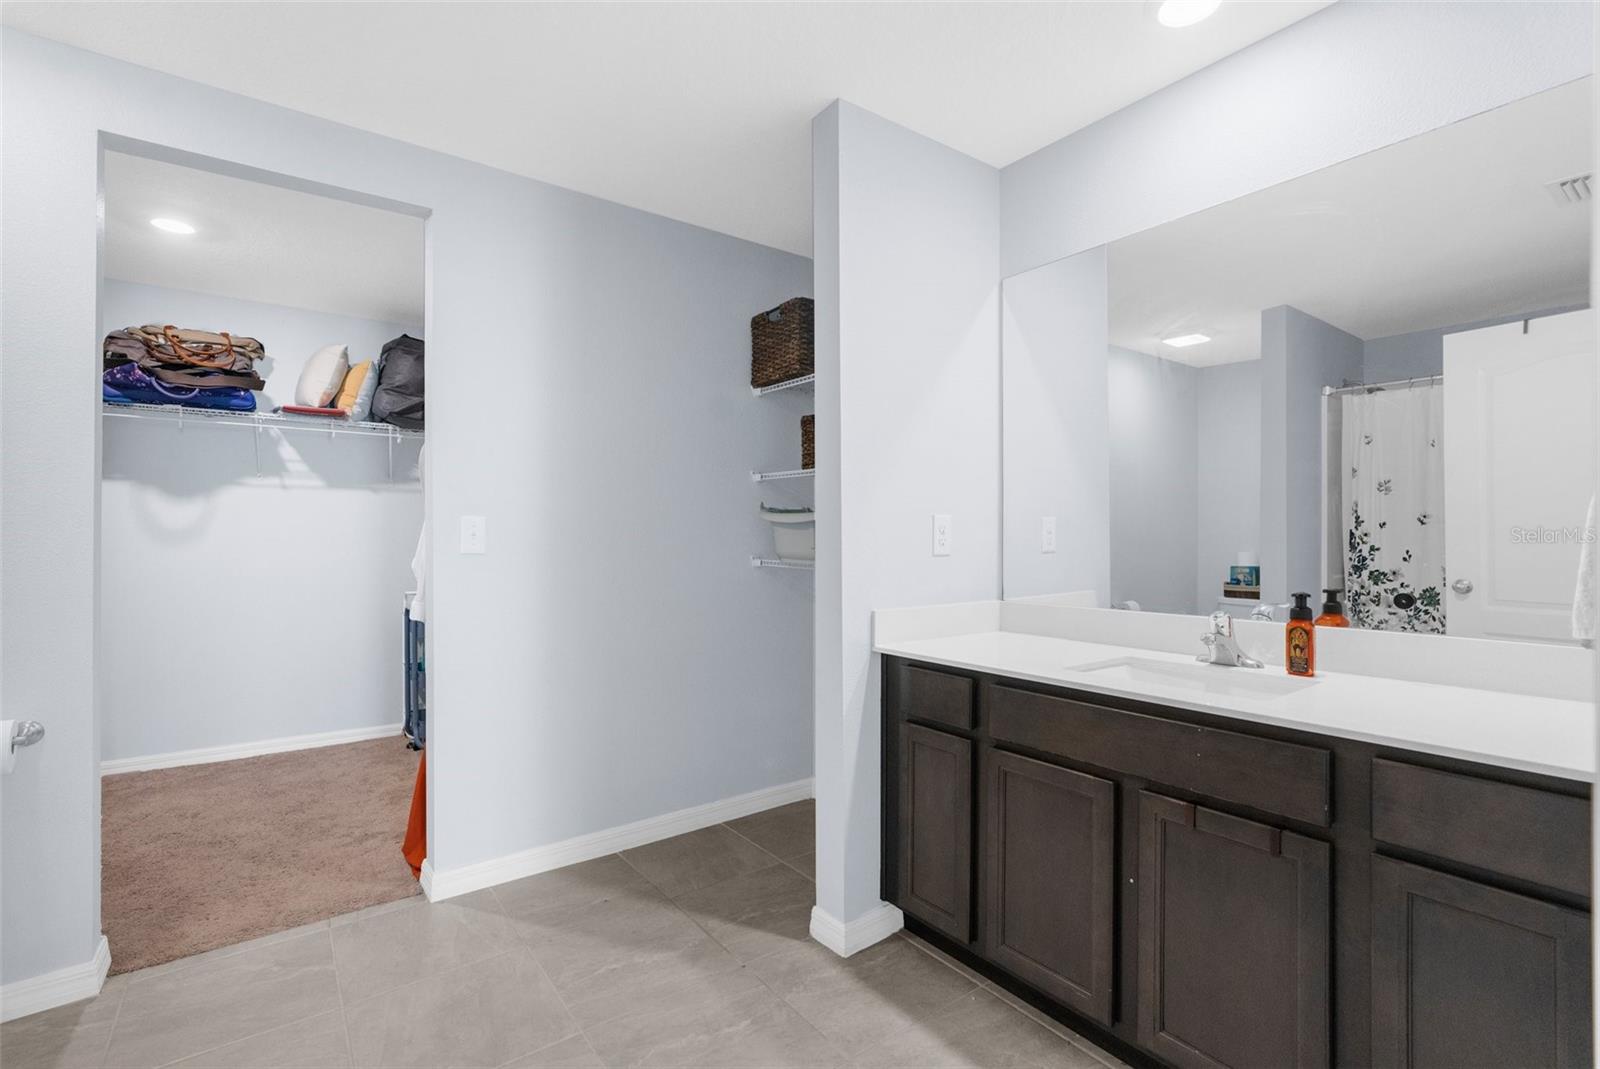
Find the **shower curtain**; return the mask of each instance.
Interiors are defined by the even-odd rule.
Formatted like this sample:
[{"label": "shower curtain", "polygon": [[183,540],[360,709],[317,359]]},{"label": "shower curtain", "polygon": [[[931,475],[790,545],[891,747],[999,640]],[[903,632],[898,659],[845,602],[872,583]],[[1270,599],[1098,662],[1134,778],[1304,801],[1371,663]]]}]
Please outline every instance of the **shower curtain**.
[{"label": "shower curtain", "polygon": [[1444,580],[1443,391],[1440,382],[1343,396],[1341,416],[1341,504],[1344,511],[1346,610],[1352,625],[1363,628],[1441,634],[1445,632]]}]

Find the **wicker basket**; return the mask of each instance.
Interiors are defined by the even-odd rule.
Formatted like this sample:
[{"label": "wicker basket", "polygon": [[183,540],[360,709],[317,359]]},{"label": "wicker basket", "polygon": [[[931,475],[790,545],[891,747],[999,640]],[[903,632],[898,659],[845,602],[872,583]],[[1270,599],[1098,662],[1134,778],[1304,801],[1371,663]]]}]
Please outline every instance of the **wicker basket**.
[{"label": "wicker basket", "polygon": [[766,312],[757,315],[751,319],[752,349],[751,386],[761,388],[814,373],[814,304],[811,298],[794,298]]},{"label": "wicker basket", "polygon": [[815,468],[814,414],[801,417],[802,455],[801,469],[806,470]]}]

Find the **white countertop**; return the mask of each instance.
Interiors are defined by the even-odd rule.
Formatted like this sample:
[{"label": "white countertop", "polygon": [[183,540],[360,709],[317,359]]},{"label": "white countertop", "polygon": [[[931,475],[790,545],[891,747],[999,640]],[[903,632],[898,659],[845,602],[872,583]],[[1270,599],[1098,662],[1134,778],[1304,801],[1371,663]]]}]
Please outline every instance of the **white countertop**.
[{"label": "white countertop", "polygon": [[[997,629],[928,637],[903,634],[880,639],[873,647],[879,653],[1084,691],[1158,703],[1188,710],[1568,779],[1591,781],[1595,770],[1595,707],[1591,702],[1362,675],[1319,672],[1312,683],[1290,694],[1263,697],[1211,693],[1177,683],[1109,680],[1101,673],[1073,671],[1070,667],[1130,657],[1187,666],[1197,665],[1193,655]],[[1285,678],[1283,668],[1270,665],[1262,669],[1206,667],[1213,671]]]}]

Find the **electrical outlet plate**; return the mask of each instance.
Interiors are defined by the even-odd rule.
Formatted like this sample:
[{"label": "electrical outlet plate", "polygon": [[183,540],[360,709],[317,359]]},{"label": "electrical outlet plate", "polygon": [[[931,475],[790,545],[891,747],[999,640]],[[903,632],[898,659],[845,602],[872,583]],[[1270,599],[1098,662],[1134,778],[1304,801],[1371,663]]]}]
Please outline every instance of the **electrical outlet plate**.
[{"label": "electrical outlet plate", "polygon": [[1044,516],[1042,524],[1042,552],[1046,554],[1052,554],[1056,552],[1057,546],[1057,524],[1055,516]]},{"label": "electrical outlet plate", "polygon": [[947,514],[935,514],[932,518],[932,556],[949,556],[951,552],[951,516]]},{"label": "electrical outlet plate", "polygon": [[465,554],[486,554],[486,517],[479,515],[463,515],[460,519],[460,553]]}]

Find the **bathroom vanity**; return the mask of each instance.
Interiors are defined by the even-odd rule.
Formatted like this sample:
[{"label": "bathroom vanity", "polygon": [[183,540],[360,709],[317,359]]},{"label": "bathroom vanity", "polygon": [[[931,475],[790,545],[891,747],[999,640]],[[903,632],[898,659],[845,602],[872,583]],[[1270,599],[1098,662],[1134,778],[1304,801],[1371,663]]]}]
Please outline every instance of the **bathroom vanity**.
[{"label": "bathroom vanity", "polygon": [[[1281,666],[1258,670],[1191,665],[1175,654],[1133,649],[1107,659],[1105,646],[1032,635],[989,634],[936,641],[883,641],[882,897],[902,909],[908,928],[1089,1034],[1122,1042],[1124,1055],[1178,1067],[1403,1066],[1422,1068],[1591,1065],[1589,788],[1584,767],[1593,751],[1586,703],[1375,678],[1330,677],[1287,689]],[[1181,699],[1190,668],[1217,673],[1215,688]],[[1495,705],[1523,720],[1515,738],[1488,725]],[[1365,705],[1341,721],[1330,709],[1349,702]]]}]

